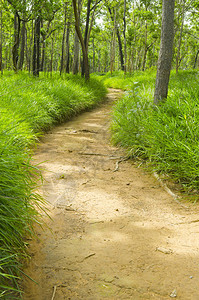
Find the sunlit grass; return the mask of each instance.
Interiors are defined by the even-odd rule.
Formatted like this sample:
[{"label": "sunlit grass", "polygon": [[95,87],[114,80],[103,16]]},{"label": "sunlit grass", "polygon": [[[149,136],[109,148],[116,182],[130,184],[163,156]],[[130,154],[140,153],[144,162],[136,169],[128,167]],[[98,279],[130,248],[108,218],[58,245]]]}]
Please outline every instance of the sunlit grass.
[{"label": "sunlit grass", "polygon": [[[154,109],[153,100],[155,81],[155,72],[136,73],[129,78],[122,75],[122,78],[112,77],[107,78],[107,76],[103,79],[107,85],[122,88],[123,85],[128,86],[128,90],[122,100],[118,102],[114,108],[112,126],[112,138],[114,142],[126,148],[129,154],[134,157],[142,157],[151,169],[162,174],[166,174],[176,182],[180,184],[185,191],[194,192],[199,191],[199,93],[199,73],[196,71],[182,71],[177,75],[172,71],[169,89],[169,95],[165,104],[159,107]],[[117,84],[119,79],[123,84]]]},{"label": "sunlit grass", "polygon": [[82,111],[90,109],[102,101],[106,93],[105,87],[95,79],[91,79],[87,84],[81,77],[77,76],[68,75],[61,78],[57,75],[50,78],[34,78],[26,74],[18,74],[8,73],[0,78],[0,298],[5,299],[18,299],[20,296],[20,289],[18,285],[18,279],[21,275],[21,260],[27,256],[25,236],[33,234],[33,224],[40,221],[39,211],[43,201],[39,195],[35,192],[38,182],[39,172],[31,163],[32,146],[36,143],[41,132],[49,129],[56,124],[67,120]]}]

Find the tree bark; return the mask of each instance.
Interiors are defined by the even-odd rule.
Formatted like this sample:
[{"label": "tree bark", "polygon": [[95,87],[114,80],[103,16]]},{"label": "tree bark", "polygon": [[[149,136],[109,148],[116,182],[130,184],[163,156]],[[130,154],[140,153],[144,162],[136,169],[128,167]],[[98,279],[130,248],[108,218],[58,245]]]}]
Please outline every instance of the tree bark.
[{"label": "tree bark", "polygon": [[124,28],[123,32],[124,40],[124,72],[126,75],[127,69],[127,54],[126,39],[126,0],[124,0],[124,13],[123,18]]},{"label": "tree bark", "polygon": [[75,30],[74,46],[74,50],[73,65],[73,73],[74,75],[78,74],[79,66],[79,49],[80,51],[79,45],[79,41],[78,36],[76,31]]},{"label": "tree bark", "polygon": [[193,69],[195,69],[197,64],[198,57],[199,53],[199,50],[198,50],[195,57]]},{"label": "tree bark", "polygon": [[163,0],[162,16],[161,39],[160,50],[159,54],[156,81],[154,99],[154,105],[158,105],[165,101],[167,97],[169,80],[171,68],[172,58],[172,53],[174,33],[174,12],[175,0]]},{"label": "tree bark", "polygon": [[69,73],[70,71],[70,28],[71,24],[70,23],[70,19],[67,24],[66,37],[66,73]]},{"label": "tree bark", "polygon": [[20,55],[19,66],[19,70],[22,70],[23,69],[24,59],[25,48],[26,40],[26,25],[24,20],[22,21],[21,36],[21,48]]},{"label": "tree bark", "polygon": [[180,31],[180,35],[178,45],[178,47],[176,59],[176,73],[177,75],[180,64],[181,60],[180,59],[180,52],[181,48],[182,36],[184,24],[184,20],[185,6],[185,0],[183,0],[182,14],[182,18]]},{"label": "tree bark", "polygon": [[92,70],[94,74],[95,71],[95,45],[94,36],[92,41],[93,51],[93,65]]},{"label": "tree bark", "polygon": [[[79,40],[76,30],[75,31],[74,44],[74,48],[73,65],[73,73],[74,75],[78,74],[79,70],[79,65],[80,65],[79,61],[80,57],[80,47]],[[82,5],[82,0],[78,0],[78,16],[80,19],[80,14],[82,6],[81,3]]]},{"label": "tree bark", "polygon": [[64,27],[62,39],[62,47],[61,60],[60,71],[60,75],[62,74],[64,67],[64,58],[65,46],[65,42],[66,26],[66,7],[65,7],[64,22]]},{"label": "tree bark", "polygon": [[90,76],[89,71],[88,54],[88,52],[85,46],[84,40],[81,31],[80,26],[79,17],[77,9],[77,5],[76,0],[71,0],[73,1],[73,5],[75,20],[75,26],[77,34],[79,38],[81,44],[83,57],[84,59],[85,75],[85,79],[88,80],[89,80]]},{"label": "tree bark", "polygon": [[33,57],[33,75],[35,76],[39,76],[40,66],[40,32],[41,20],[40,16],[38,16],[35,21],[34,39]]},{"label": "tree bark", "polygon": [[114,9],[114,29],[112,35],[111,47],[110,60],[110,69],[111,75],[112,73],[115,69],[115,57],[116,41],[116,26],[117,28],[116,21],[116,9]]},{"label": "tree bark", "polygon": [[[118,40],[119,52],[120,56],[121,70],[124,71],[124,58],[122,46],[122,43],[119,30],[117,25],[116,30],[116,32]],[[110,7],[108,7],[108,8],[112,22],[114,22],[114,19],[112,11]]]},{"label": "tree bark", "polygon": [[18,55],[20,39],[20,27],[21,21],[18,13],[16,12],[15,11],[14,20],[14,44],[12,50],[13,67],[15,72],[17,72],[18,68]]},{"label": "tree bark", "polygon": [[82,72],[82,76],[84,76],[86,72],[86,68],[89,68],[89,64],[87,67],[86,65],[88,62],[88,39],[89,29],[90,15],[91,7],[90,9],[91,5],[91,0],[88,0],[87,3],[87,10],[86,23],[84,37],[84,41],[85,49],[87,54],[87,58],[86,59],[84,55],[83,55]]}]

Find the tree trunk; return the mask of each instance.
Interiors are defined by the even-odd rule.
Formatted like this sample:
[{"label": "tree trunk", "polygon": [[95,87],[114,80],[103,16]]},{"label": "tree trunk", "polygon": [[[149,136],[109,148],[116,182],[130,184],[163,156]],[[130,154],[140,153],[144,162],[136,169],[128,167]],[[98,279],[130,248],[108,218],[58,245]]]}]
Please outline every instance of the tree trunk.
[{"label": "tree trunk", "polygon": [[19,66],[19,70],[22,70],[24,62],[25,45],[26,43],[26,26],[25,21],[22,22],[21,35],[21,48],[20,55]]},{"label": "tree trunk", "polygon": [[145,71],[146,62],[148,47],[147,48],[148,33],[148,27],[147,22],[146,20],[145,29],[145,40],[144,55],[143,60],[142,71]]},{"label": "tree trunk", "polygon": [[[73,73],[74,75],[78,74],[80,65],[79,59],[80,61],[80,47],[79,40],[76,30],[75,30],[74,47],[73,65]],[[80,14],[82,6],[81,3],[82,5],[82,0],[78,0],[78,16],[80,19]]]},{"label": "tree trunk", "polygon": [[35,21],[34,39],[33,57],[33,75],[35,76],[39,76],[40,66],[40,32],[41,20],[40,16],[38,16]]},{"label": "tree trunk", "polygon": [[181,20],[182,24],[181,22],[180,35],[178,45],[178,49],[176,59],[176,73],[177,75],[178,71],[180,64],[180,52],[181,48],[182,36],[184,24],[184,20],[185,4],[185,0],[183,1],[182,14],[182,22]]},{"label": "tree trunk", "polygon": [[101,52],[99,48],[98,53],[98,64],[97,62],[98,68],[98,72],[101,72]]},{"label": "tree trunk", "polygon": [[77,10],[77,5],[76,0],[71,0],[73,1],[73,5],[75,18],[75,26],[77,34],[79,38],[81,44],[83,57],[84,59],[84,63],[85,79],[88,80],[89,80],[90,76],[89,71],[88,56],[88,52],[85,46],[84,40],[80,29],[79,18]]},{"label": "tree trunk", "polygon": [[50,71],[52,77],[53,68],[53,64],[54,52],[54,36],[53,34],[51,41],[51,54],[50,67]]},{"label": "tree trunk", "polygon": [[124,13],[123,18],[124,28],[123,32],[124,40],[124,72],[126,75],[127,69],[127,51],[126,47],[127,49],[126,44],[126,0],[124,0]]},{"label": "tree trunk", "polygon": [[17,72],[18,68],[18,55],[20,39],[20,25],[21,21],[18,13],[16,12],[15,11],[14,20],[14,44],[12,50],[13,67],[15,72]]},{"label": "tree trunk", "polygon": [[[120,59],[121,66],[121,70],[124,71],[124,58],[123,54],[122,43],[119,30],[118,27],[117,25],[116,32],[118,40],[119,49]],[[110,7],[108,7],[108,8],[112,22],[114,22],[114,19],[112,11]]]},{"label": "tree trunk", "polygon": [[193,67],[195,70],[197,63],[199,52],[199,50],[198,50],[195,57],[194,63],[194,67]]},{"label": "tree trunk", "polygon": [[94,74],[95,70],[95,47],[94,36],[92,41],[93,51],[93,70],[92,70]]},{"label": "tree trunk", "polygon": [[70,24],[71,26],[70,22],[70,20],[67,24],[66,39],[66,73],[69,73],[70,71]]},{"label": "tree trunk", "polygon": [[112,73],[115,69],[115,57],[116,41],[116,26],[117,28],[116,21],[116,9],[114,9],[114,29],[112,35],[111,49],[110,58],[111,59],[110,62],[110,69],[111,75]]},{"label": "tree trunk", "polygon": [[74,50],[73,65],[73,73],[74,75],[78,74],[79,66],[79,52],[80,50],[79,45],[79,41],[78,36],[76,31],[75,30],[74,46]]},{"label": "tree trunk", "polygon": [[65,42],[66,26],[66,8],[65,6],[65,10],[64,23],[64,27],[62,39],[62,47],[61,60],[60,71],[60,75],[62,74],[64,67],[64,58],[65,46]]},{"label": "tree trunk", "polygon": [[155,89],[154,100],[154,104],[157,105],[163,102],[167,97],[168,91],[168,87],[170,74],[172,58],[172,53],[174,33],[174,14],[175,0],[163,0],[162,18],[161,37],[161,42],[158,63]]},{"label": "tree trunk", "polygon": [[[84,76],[86,72],[86,68],[89,68],[88,55],[88,42],[89,26],[90,18],[90,14],[91,8],[90,10],[91,2],[93,0],[87,0],[87,10],[86,23],[84,37],[84,43],[87,57],[83,57],[85,56],[83,54],[82,72],[82,76]],[[88,64],[87,66],[85,65]]]}]

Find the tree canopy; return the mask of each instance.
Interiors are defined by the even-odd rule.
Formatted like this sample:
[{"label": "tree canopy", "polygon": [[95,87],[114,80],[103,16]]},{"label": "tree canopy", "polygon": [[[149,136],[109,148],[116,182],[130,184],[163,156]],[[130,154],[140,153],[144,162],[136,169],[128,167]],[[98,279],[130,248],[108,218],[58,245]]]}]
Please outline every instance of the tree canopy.
[{"label": "tree canopy", "polygon": [[[124,70],[131,73],[137,70],[144,70],[157,67],[158,57],[160,46],[161,33],[162,1],[158,0],[108,0],[80,0],[66,1],[44,0],[40,1],[36,0],[1,0],[0,7],[0,71],[7,69],[22,70],[27,70],[38,76],[40,71],[49,72],[55,71],[76,73],[81,71],[82,75],[88,77],[90,72],[102,72]],[[187,0],[176,0],[174,15],[174,40],[172,66],[177,71],[181,69],[198,68],[199,43],[198,26],[199,1]]]}]

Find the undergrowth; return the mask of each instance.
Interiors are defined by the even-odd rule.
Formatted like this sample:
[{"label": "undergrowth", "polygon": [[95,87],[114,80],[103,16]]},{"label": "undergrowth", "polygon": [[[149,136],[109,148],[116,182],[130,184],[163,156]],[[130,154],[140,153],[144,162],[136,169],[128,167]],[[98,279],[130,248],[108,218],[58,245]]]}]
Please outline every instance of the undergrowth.
[{"label": "undergrowth", "polygon": [[87,84],[80,76],[64,75],[62,78],[56,75],[51,78],[34,78],[24,73],[16,75],[12,73],[8,73],[0,78],[0,298],[5,299],[19,299],[21,293],[18,284],[18,279],[21,275],[21,260],[27,256],[26,248],[27,248],[25,237],[29,235],[33,234],[33,224],[40,221],[40,216],[39,212],[42,208],[43,202],[41,198],[35,191],[38,181],[38,169],[31,164],[31,148],[37,140],[42,131],[46,131],[57,123],[65,121],[84,110],[90,109],[102,100],[106,93],[104,86],[97,79],[92,79]]},{"label": "undergrowth", "polygon": [[102,79],[108,87],[123,88],[128,89],[123,99],[116,104],[113,114],[112,129],[112,138],[115,144],[118,144],[127,149],[130,156],[135,157],[141,157],[153,171],[166,175],[181,185],[183,191],[198,193],[199,187],[199,89],[199,73],[196,71],[182,71],[177,75],[172,71],[170,82],[168,99],[164,105],[158,107],[154,107],[153,100],[155,81],[155,72],[139,72],[130,77],[122,75],[118,78],[107,75]]}]

